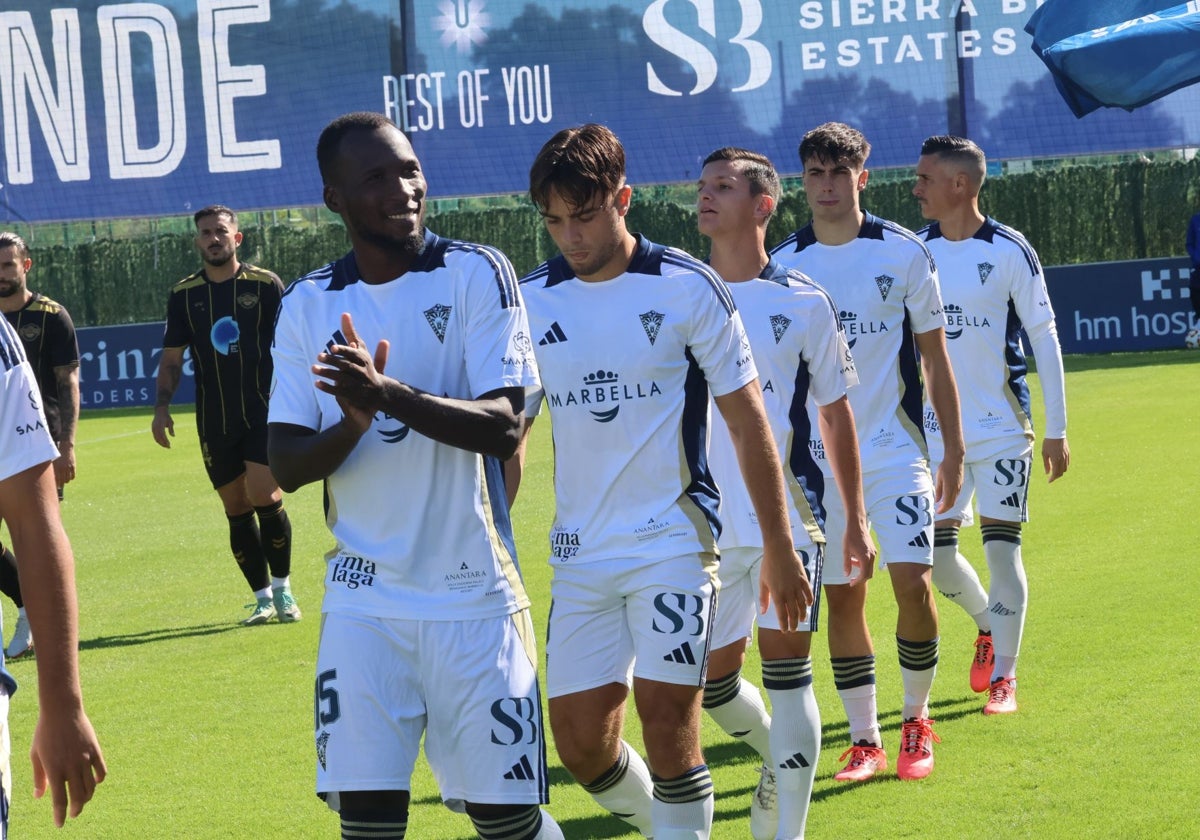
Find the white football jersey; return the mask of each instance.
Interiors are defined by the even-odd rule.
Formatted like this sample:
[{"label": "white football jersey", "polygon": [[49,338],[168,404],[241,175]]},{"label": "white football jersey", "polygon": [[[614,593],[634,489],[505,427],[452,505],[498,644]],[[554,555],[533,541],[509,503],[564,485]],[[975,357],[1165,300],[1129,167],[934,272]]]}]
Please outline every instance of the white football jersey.
[{"label": "white football jersey", "polygon": [[[494,458],[436,442],[382,411],[345,461],[325,482],[326,520],[338,544],[328,557],[323,610],[383,617],[436,620],[508,614],[528,605],[516,560],[500,461]],[[343,416],[334,398],[316,389],[310,367],[326,345],[346,343],[339,324],[342,312],[351,312],[356,329],[371,352],[382,338],[391,342],[385,373],[423,392],[471,400],[498,388],[536,388],[537,380],[525,313],[509,260],[494,248],[440,238],[427,231],[425,248],[406,274],[381,285],[362,283],[353,252],[297,281],[286,292],[278,319],[273,350],[275,373],[268,420],[323,431]]]},{"label": "white football jersey", "polygon": [[[1023,235],[988,217],[973,237],[959,241],[946,240],[936,222],[918,232],[936,260],[947,319],[946,337],[950,360],[960,384],[959,390],[964,440],[969,452],[991,441],[1021,435],[1033,441],[1029,387],[1025,379],[1028,368],[1020,337],[1021,328],[1049,323],[1054,317],[1038,257]],[[932,456],[941,457],[940,429],[930,408],[926,407],[925,420]]]},{"label": "white football jersey", "polygon": [[[783,265],[801,270],[830,293],[838,309],[859,378],[859,385],[847,393],[857,425],[863,473],[924,462],[927,456],[922,427],[922,383],[913,335],[946,326],[934,263],[923,243],[911,232],[897,224],[866,213],[858,237],[843,245],[831,246],[818,243],[811,223],[792,234],[771,252]],[[826,476],[832,476],[819,436],[813,436],[812,446]]]},{"label": "white football jersey", "polygon": [[4,375],[0,392],[0,479],[8,478],[34,466],[56,459],[59,454],[49,431],[35,374],[27,359],[23,345],[13,328],[5,318],[0,318],[0,371]]},{"label": "white football jersey", "polygon": [[584,563],[610,558],[664,558],[716,550],[718,494],[707,464],[709,391],[722,396],[753,382],[757,374],[746,334],[725,285],[708,266],[681,251],[655,244],[639,236],[637,250],[626,272],[606,282],[587,282],[576,277],[562,256],[549,260],[522,280],[546,406],[550,410],[555,451],[556,517],[550,537],[551,563]]},{"label": "white football jersey", "polygon": [[[813,457],[808,440],[819,437],[819,429],[813,427],[806,405],[824,406],[842,397],[858,380],[853,361],[833,303],[828,294],[799,271],[786,269],[773,258],[755,280],[727,283],[750,341],[763,392],[764,403],[784,471],[792,530],[799,545],[805,531],[810,541],[823,544],[825,479]],[[721,549],[762,546],[761,532],[726,425],[714,403],[712,410],[713,427],[709,463],[720,492]]]}]

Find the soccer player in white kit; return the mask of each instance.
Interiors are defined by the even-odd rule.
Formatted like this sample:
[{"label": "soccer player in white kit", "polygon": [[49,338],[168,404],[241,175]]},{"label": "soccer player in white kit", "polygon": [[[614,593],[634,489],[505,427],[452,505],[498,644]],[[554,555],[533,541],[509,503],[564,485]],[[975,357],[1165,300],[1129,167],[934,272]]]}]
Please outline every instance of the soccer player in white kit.
[{"label": "soccer player in white kit", "polygon": [[[59,457],[42,408],[38,384],[19,337],[6,319],[0,317],[0,515],[7,525],[26,592],[27,615],[39,642],[36,659],[37,670],[38,716],[29,752],[35,796],[51,793],[54,823],[61,828],[67,816],[77,817],[107,774],[106,765],[98,740],[84,709],[78,669],[78,616],[71,545],[61,522],[53,462]],[[8,718],[9,698],[17,685],[5,668],[0,651],[0,836],[6,837],[12,788]]]},{"label": "soccer player in white kit", "polygon": [[327,522],[336,540],[327,565],[315,693],[318,792],[340,816],[343,837],[402,839],[407,827],[411,773],[422,741],[445,804],[468,814],[479,836],[492,840],[557,840],[563,833],[539,805],[547,801],[548,780],[529,602],[517,566],[503,480],[503,462],[518,446],[525,390],[537,384],[526,319],[511,264],[494,248],[440,238],[424,228],[426,181],[406,135],[382,115],[355,112],[327,125],[316,147],[326,205],[343,218],[354,250],[294,283],[284,296],[273,347],[275,376],[270,403],[269,459],[280,486],[290,492],[311,481],[324,481]]},{"label": "soccer player in white kit", "polygon": [[[812,604],[812,590],[793,545],[782,475],[748,341],[726,287],[711,268],[680,251],[655,244],[625,229],[632,191],[625,181],[625,150],[609,129],[593,124],[561,131],[544,145],[530,169],[530,194],[561,253],[521,280],[554,440],[556,517],[550,537],[553,603],[547,636],[547,695],[556,748],[564,765],[601,805],[657,840],[709,838],[713,814],[712,780],[700,748],[701,697],[716,591],[718,494],[707,466],[708,404],[710,390],[730,429],[763,532],[761,607],[772,597],[782,631],[796,630]],[[649,766],[620,737],[629,685],[633,685]]]},{"label": "soccer player in white kit", "polygon": [[[763,683],[771,700],[772,714],[767,714],[759,689],[740,676],[748,640],[755,622],[762,539],[723,421],[714,411],[709,461],[720,492],[720,603],[715,622],[703,706],[726,732],[752,746],[763,759],[760,781],[751,804],[751,833],[755,840],[795,840],[803,837],[821,740],[820,717],[812,685],[811,634],[816,631],[824,542],[824,494],[841,492],[848,518],[842,556],[832,562],[850,566],[874,563],[875,552],[866,523],[855,423],[846,392],[858,379],[835,306],[827,293],[799,271],[786,269],[767,255],[764,236],[782,193],[778,175],[769,158],[750,150],[724,147],[707,156],[697,186],[698,229],[712,241],[709,262],[725,281],[747,331],[762,385],[764,403],[785,472],[793,537],[814,589],[814,605],[799,633],[781,633],[771,609],[757,618]],[[821,434],[838,487],[828,487],[808,445],[812,427],[806,407],[810,400],[817,408]]]},{"label": "soccer player in white kit", "polygon": [[[923,779],[932,771],[934,734],[928,707],[938,656],[938,623],[931,582],[934,509],[945,510],[957,496],[962,479],[962,449],[957,392],[946,351],[943,314],[932,257],[915,235],[900,226],[861,211],[859,200],[869,178],[865,163],[871,147],[859,131],[840,123],[826,123],[807,133],[800,144],[803,184],[813,220],[771,251],[782,264],[802,270],[830,293],[839,309],[860,381],[848,394],[857,427],[868,517],[880,542],[880,565],[888,570],[898,608],[896,636],[904,696],[897,774],[901,779]],[[859,582],[835,566],[827,566],[824,582],[829,615],[829,645],[835,683],[849,719],[852,745],[843,755],[849,762],[834,778],[862,782],[887,766],[878,721],[873,647],[865,615],[867,566]],[[931,478],[922,430],[922,373],[929,397],[944,431],[946,454],[935,481]],[[844,517],[837,494],[826,495],[829,554],[839,556]],[[828,460],[817,453],[826,475],[831,475]]]},{"label": "soccer player in white kit", "polygon": [[[972,690],[988,693],[984,714],[1016,712],[1016,667],[1029,597],[1022,559],[1021,524],[1028,520],[1027,499],[1032,467],[1034,435],[1026,363],[1019,332],[1024,328],[1036,358],[1044,395],[1046,426],[1042,444],[1043,468],[1051,483],[1065,473],[1071,460],[1066,434],[1066,400],[1062,357],[1052,309],[1038,257],[1022,234],[982,214],[977,203],[986,172],[986,156],[974,141],[956,136],[933,136],[923,142],[914,191],[924,216],[934,222],[919,232],[936,261],[947,314],[947,347],[961,391],[962,421],[966,450],[964,485],[953,507],[935,521],[934,583],[942,593],[972,616],[979,630],[970,676]],[[972,493],[978,507],[984,554],[991,577],[986,592],[970,563],[958,551],[959,528],[972,522]],[[926,412],[926,431],[934,464],[940,458],[941,430]]]}]

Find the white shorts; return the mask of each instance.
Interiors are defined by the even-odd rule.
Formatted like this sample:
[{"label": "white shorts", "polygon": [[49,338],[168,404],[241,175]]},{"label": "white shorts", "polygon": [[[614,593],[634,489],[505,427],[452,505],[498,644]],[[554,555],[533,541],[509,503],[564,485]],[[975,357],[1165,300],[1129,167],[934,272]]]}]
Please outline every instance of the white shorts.
[{"label": "white shorts", "polygon": [[[713,650],[718,650],[748,637],[756,621],[760,629],[780,630],[779,621],[772,602],[765,613],[759,613],[758,599],[763,551],[762,547],[737,547],[721,551],[718,573],[720,581],[720,595],[713,626],[711,646]],[[823,555],[823,546],[810,543],[795,549],[802,561],[814,593],[814,602],[809,611],[807,621],[797,627],[799,631],[816,632],[818,624]]]},{"label": "white shorts", "polygon": [[545,804],[548,800],[547,759],[536,670],[537,659],[530,617],[526,609],[510,616],[456,621],[417,621],[333,614],[323,615],[317,662],[315,694],[317,764],[317,791],[335,811],[340,809],[339,791],[408,790],[423,733],[426,756],[446,805],[462,812],[466,802],[485,804]]},{"label": "white shorts", "polygon": [[963,487],[951,510],[938,516],[939,521],[960,520],[962,528],[973,525],[972,495],[981,517],[1009,522],[1028,522],[1028,493],[1033,461],[1033,446],[1026,438],[1021,437],[1001,442],[983,457],[967,460],[964,465]]},{"label": "white shorts", "polygon": [[617,682],[632,686],[632,677],[673,684],[703,686],[718,583],[716,555],[705,553],[651,561],[637,557],[555,567],[551,587],[552,601],[547,638],[547,694],[553,698]]},{"label": "white shorts", "polygon": [[[932,478],[927,468],[923,465],[863,474],[863,489],[869,524],[873,529],[879,545],[878,562],[880,570],[895,562],[932,565],[934,495]],[[846,517],[840,494],[836,492],[826,492],[824,500],[826,511],[826,558],[822,581],[827,585],[847,584],[849,580],[843,569],[843,545]]]}]

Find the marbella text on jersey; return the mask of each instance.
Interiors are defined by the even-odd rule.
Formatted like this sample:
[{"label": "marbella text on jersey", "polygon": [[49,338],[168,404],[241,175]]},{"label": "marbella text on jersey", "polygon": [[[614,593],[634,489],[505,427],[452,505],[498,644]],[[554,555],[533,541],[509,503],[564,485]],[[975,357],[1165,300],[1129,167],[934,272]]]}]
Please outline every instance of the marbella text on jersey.
[{"label": "marbella text on jersey", "polygon": [[587,373],[581,379],[582,387],[562,392],[549,392],[547,398],[551,408],[578,406],[597,406],[591,412],[598,422],[611,422],[618,414],[621,402],[661,396],[662,391],[658,383],[652,380],[648,382],[620,383],[620,373],[600,369]]}]

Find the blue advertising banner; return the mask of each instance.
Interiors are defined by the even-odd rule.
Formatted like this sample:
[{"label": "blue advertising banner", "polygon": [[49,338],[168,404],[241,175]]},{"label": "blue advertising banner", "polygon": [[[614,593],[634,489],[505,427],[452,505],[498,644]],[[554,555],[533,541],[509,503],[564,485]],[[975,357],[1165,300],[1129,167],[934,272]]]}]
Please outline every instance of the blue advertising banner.
[{"label": "blue advertising banner", "polygon": [[1054,309],[1058,334],[1064,353],[1100,353],[1182,348],[1184,336],[1189,329],[1200,326],[1192,309],[1188,286],[1191,264],[1187,258],[1168,258],[1053,267],[1045,269],[1047,286]]},{"label": "blue advertising banner", "polygon": [[1077,121],[1023,32],[1039,0],[440,0],[170,0],[122,3],[4,0],[0,17],[0,223],[184,214],[215,201],[243,210],[306,206],[321,202],[313,149],[322,126],[342,112],[361,109],[385,112],[408,132],[425,166],[432,197],[521,192],[535,151],[558,128],[587,121],[608,123],[627,145],[630,180],[635,184],[690,181],[708,151],[729,143],[768,153],[785,174],[797,171],[796,145],[804,130],[832,119],[861,128],[873,144],[872,166],[912,165],[926,135],[950,132],[972,136],[997,160],[1200,145],[1200,88],[1187,87],[1132,113],[1106,108]]},{"label": "blue advertising banner", "polygon": [[[159,357],[162,351],[164,324],[157,323],[78,328],[77,337],[81,356],[80,377],[80,402],[83,409],[152,406],[155,400]],[[183,376],[172,403],[181,405],[195,402],[194,372],[189,351],[185,351]]]}]

